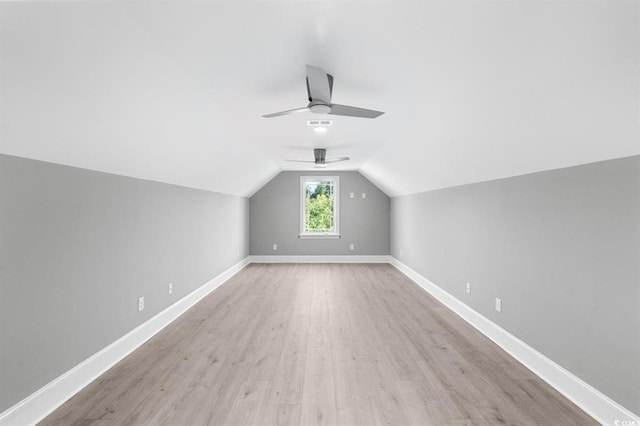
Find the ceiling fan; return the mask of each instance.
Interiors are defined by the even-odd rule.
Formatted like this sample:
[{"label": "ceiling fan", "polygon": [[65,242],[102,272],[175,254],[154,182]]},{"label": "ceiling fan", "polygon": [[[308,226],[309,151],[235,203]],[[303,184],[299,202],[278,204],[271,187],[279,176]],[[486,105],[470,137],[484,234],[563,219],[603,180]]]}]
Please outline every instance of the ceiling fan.
[{"label": "ceiling fan", "polygon": [[349,157],[342,157],[331,159],[326,159],[326,149],[322,148],[315,148],[314,153],[315,161],[305,160],[286,160],[292,162],[315,163],[314,167],[319,168],[325,168],[327,164],[337,162],[346,161],[350,159]]},{"label": "ceiling fan", "polygon": [[383,112],[356,107],[336,104],[331,103],[333,84],[333,76],[329,74],[324,70],[318,67],[306,65],[307,75],[306,80],[309,104],[305,107],[264,115],[265,118],[269,118],[309,111],[315,113],[366,118],[375,118],[383,114]]}]

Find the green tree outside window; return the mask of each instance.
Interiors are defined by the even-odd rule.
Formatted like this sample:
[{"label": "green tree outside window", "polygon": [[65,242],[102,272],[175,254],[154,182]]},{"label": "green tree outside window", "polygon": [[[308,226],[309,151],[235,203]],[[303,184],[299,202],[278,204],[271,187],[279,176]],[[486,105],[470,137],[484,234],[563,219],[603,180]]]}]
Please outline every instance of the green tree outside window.
[{"label": "green tree outside window", "polygon": [[333,232],[334,228],[333,224],[334,198],[333,186],[329,183],[325,182],[308,182],[306,188],[306,210],[305,227],[307,232],[320,233]]}]

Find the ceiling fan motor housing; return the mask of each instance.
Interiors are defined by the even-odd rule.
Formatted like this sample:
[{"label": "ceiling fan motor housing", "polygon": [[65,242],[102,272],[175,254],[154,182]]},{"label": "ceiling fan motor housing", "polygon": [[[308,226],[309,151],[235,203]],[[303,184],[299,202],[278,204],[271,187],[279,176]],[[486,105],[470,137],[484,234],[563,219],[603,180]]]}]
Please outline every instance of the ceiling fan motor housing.
[{"label": "ceiling fan motor housing", "polygon": [[315,164],[318,165],[324,165],[326,160],[326,149],[318,148],[314,149]]}]

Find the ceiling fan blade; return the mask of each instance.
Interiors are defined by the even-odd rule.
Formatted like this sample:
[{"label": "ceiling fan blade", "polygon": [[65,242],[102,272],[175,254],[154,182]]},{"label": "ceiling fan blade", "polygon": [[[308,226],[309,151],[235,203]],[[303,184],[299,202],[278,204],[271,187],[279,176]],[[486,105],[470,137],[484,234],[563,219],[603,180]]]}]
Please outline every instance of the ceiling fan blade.
[{"label": "ceiling fan blade", "polygon": [[320,68],[306,64],[307,74],[307,86],[309,98],[309,101],[314,103],[318,102],[323,104],[330,105],[332,89],[333,77],[328,74],[327,72]]},{"label": "ceiling fan blade", "polygon": [[284,161],[292,162],[309,163],[315,163],[315,161],[301,160],[293,160],[289,159]]},{"label": "ceiling fan blade", "polygon": [[325,163],[333,163],[337,162],[346,161],[350,160],[350,157],[346,156],[345,157],[341,157],[332,159],[329,159],[325,160]]},{"label": "ceiling fan blade", "polygon": [[336,104],[332,104],[331,109],[327,114],[335,115],[348,116],[364,118],[375,118],[385,113],[383,112],[355,107],[343,105]]},{"label": "ceiling fan blade", "polygon": [[302,107],[304,108],[300,108],[284,111],[264,115],[261,117],[268,118],[269,118],[281,116],[295,114],[297,113],[309,111],[309,107]]}]

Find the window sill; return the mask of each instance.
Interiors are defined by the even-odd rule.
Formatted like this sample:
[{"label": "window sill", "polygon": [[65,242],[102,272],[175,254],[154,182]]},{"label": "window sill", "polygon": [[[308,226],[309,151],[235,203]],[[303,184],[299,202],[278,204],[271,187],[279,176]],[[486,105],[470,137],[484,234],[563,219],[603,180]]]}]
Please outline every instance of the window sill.
[{"label": "window sill", "polygon": [[299,234],[299,238],[302,239],[337,239],[341,238],[341,235],[337,234]]}]

